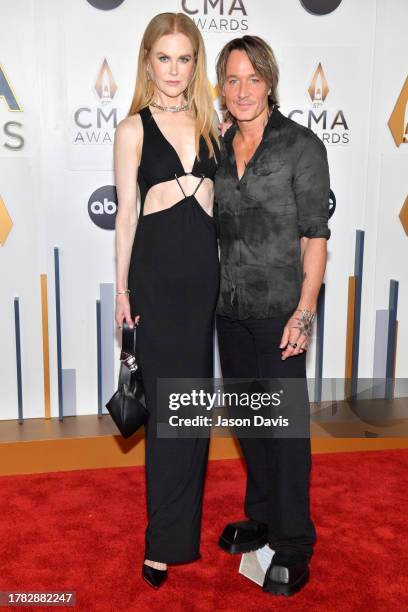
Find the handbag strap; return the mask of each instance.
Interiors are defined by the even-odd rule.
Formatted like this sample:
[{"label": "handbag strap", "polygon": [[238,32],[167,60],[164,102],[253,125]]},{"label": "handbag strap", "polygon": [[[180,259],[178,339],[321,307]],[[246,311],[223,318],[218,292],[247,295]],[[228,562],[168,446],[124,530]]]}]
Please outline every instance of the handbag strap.
[{"label": "handbag strap", "polygon": [[122,333],[122,345],[120,359],[123,364],[131,371],[135,371],[137,369],[136,358],[136,324],[132,328],[123,320]]}]

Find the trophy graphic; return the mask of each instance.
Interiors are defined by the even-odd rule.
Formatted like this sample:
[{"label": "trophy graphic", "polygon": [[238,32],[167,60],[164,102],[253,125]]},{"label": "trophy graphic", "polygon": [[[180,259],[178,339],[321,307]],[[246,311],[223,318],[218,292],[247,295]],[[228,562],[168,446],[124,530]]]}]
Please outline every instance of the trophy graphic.
[{"label": "trophy graphic", "polygon": [[320,61],[314,73],[308,89],[309,96],[312,102],[317,105],[321,105],[325,100],[329,92],[328,84]]},{"label": "trophy graphic", "polygon": [[105,57],[98,75],[95,85],[95,90],[101,101],[101,105],[105,105],[112,102],[117,90],[117,86],[115,81],[111,69]]}]

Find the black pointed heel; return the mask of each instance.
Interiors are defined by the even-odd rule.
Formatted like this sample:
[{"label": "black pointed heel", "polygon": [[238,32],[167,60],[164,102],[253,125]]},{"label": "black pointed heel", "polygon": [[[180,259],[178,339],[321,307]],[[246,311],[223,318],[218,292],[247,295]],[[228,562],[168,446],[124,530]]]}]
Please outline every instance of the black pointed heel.
[{"label": "black pointed heel", "polygon": [[168,570],[160,570],[147,565],[143,562],[142,571],[142,575],[144,579],[148,582],[150,586],[157,589],[166,581],[168,574]]}]

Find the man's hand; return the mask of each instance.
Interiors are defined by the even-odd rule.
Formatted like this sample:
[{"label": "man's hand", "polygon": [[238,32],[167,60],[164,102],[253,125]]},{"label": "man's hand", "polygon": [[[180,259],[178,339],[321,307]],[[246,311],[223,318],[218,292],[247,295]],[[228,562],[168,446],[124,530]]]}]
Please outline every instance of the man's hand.
[{"label": "man's hand", "polygon": [[315,315],[314,311],[297,309],[288,321],[284,329],[280,345],[280,348],[284,349],[282,353],[282,360],[284,360],[288,357],[294,356],[302,353],[307,350],[311,335],[313,322]]}]

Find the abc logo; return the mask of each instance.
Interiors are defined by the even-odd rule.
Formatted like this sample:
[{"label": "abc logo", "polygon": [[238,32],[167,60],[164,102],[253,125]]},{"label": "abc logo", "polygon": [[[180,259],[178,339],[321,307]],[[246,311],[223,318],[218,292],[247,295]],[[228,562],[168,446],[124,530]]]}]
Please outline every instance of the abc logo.
[{"label": "abc logo", "polygon": [[116,187],[112,185],[106,185],[94,191],[88,201],[88,212],[91,219],[98,227],[108,230],[115,230],[115,221],[117,209],[117,198]]},{"label": "abc logo", "polygon": [[87,0],[89,4],[90,4],[95,8],[106,11],[115,9],[122,4],[124,0]]},{"label": "abc logo", "polygon": [[336,207],[336,197],[333,191],[330,188],[329,201],[329,217],[330,219],[333,215],[335,211]]},{"label": "abc logo", "polygon": [[301,3],[305,10],[314,15],[326,15],[334,11],[340,5],[342,0],[300,0]]}]

